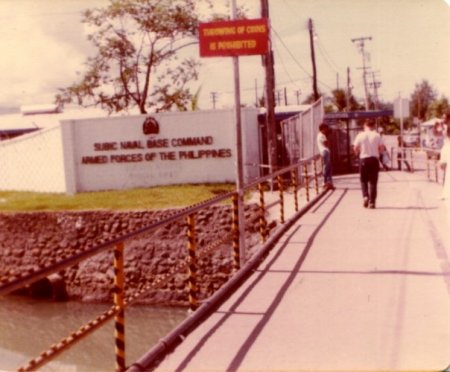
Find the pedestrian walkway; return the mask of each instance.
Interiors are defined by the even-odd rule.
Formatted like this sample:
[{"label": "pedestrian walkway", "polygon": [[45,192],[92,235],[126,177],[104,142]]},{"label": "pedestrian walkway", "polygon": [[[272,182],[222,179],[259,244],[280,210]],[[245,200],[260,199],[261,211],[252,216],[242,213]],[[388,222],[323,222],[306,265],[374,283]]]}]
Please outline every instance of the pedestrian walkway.
[{"label": "pedestrian walkway", "polygon": [[330,193],[288,231],[257,271],[227,302],[184,341],[158,368],[162,371],[355,371],[444,370],[450,363],[450,240],[444,204],[439,198],[440,186],[427,181],[422,173],[387,172],[381,174],[377,210],[364,209],[357,174],[336,179],[337,190]]}]

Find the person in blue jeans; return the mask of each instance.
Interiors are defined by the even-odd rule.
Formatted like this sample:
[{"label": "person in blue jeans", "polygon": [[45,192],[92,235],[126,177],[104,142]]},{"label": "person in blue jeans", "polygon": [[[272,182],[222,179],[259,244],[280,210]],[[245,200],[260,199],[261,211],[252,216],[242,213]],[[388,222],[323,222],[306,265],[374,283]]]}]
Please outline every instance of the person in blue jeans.
[{"label": "person in blue jeans", "polygon": [[329,127],[325,123],[321,123],[319,127],[319,132],[317,136],[317,144],[319,152],[323,160],[324,168],[324,187],[328,189],[334,190],[335,188],[333,184],[332,175],[332,171],[331,156],[329,142],[327,136],[329,132]]}]

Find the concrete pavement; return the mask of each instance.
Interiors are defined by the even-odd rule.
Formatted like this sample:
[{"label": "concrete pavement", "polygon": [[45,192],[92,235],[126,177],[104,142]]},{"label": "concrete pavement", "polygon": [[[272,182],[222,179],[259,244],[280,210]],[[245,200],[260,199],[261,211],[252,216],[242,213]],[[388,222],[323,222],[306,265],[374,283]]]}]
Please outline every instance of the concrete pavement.
[{"label": "concrete pavement", "polygon": [[355,371],[444,370],[450,363],[450,239],[444,204],[439,198],[441,186],[427,181],[423,173],[381,173],[378,204],[375,210],[363,209],[357,174],[336,179],[337,188],[293,226],[273,250],[259,269],[225,304],[185,340],[157,369],[163,371]]}]

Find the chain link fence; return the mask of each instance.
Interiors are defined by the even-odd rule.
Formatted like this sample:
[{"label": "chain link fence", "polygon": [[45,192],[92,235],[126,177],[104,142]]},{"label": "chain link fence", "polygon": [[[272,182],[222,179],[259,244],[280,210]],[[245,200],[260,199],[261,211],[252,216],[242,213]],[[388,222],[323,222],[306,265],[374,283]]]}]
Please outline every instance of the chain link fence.
[{"label": "chain link fence", "polygon": [[284,150],[288,164],[293,164],[297,162],[301,159],[308,158],[316,155],[318,151],[316,147],[316,139],[319,129],[318,129],[323,120],[324,114],[322,97],[319,100],[312,104],[310,108],[296,115],[281,122],[282,138]]}]

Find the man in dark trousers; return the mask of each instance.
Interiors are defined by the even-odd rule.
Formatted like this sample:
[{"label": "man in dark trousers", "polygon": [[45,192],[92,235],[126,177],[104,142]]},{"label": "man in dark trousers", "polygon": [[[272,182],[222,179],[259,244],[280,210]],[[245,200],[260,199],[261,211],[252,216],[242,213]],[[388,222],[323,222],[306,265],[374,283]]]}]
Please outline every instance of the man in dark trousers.
[{"label": "man in dark trousers", "polygon": [[384,146],[382,142],[381,137],[375,130],[375,126],[373,121],[366,120],[364,124],[364,131],[357,135],[354,141],[354,151],[359,156],[360,162],[360,176],[363,198],[363,205],[366,209],[368,207],[374,210],[377,196],[377,186],[379,170],[379,156],[384,150]]}]

